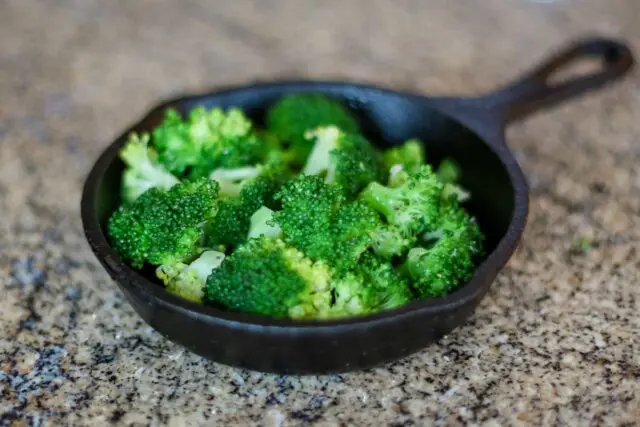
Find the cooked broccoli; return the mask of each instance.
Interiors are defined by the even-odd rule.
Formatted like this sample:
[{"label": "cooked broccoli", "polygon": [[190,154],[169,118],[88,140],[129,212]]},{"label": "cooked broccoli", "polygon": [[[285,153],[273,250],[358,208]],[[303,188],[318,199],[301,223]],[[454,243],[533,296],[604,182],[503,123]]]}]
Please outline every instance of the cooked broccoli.
[{"label": "cooked broccoli", "polygon": [[121,205],[110,218],[108,222],[108,233],[114,248],[122,258],[130,262],[134,268],[141,268],[145,261],[154,265],[174,264],[180,262],[188,262],[202,251],[203,225],[214,217],[218,209],[218,194],[219,188],[216,182],[204,178],[191,182],[182,182],[167,190],[156,187],[148,190],[129,205]]},{"label": "cooked broccoli", "polygon": [[131,133],[119,154],[125,165],[122,180],[122,202],[109,219],[106,231],[116,253],[136,270],[154,268],[156,278],[172,294],[196,303],[213,304],[231,311],[294,319],[327,319],[366,315],[402,306],[413,299],[443,296],[470,278],[483,251],[484,237],[474,217],[461,206],[470,194],[460,186],[461,170],[455,159],[445,158],[436,167],[427,163],[424,142],[414,137],[395,147],[379,150],[367,140],[350,110],[340,102],[318,93],[294,93],[282,97],[266,110],[265,127],[258,127],[239,108],[193,107],[184,117],[176,109],[168,109],[162,122],[150,133]]},{"label": "cooked broccoli", "polygon": [[445,200],[441,207],[438,225],[422,236],[426,243],[425,247],[414,247],[409,251],[404,267],[414,281],[414,286],[420,297],[429,297],[445,295],[462,282],[469,279],[474,270],[477,259],[483,252],[483,243],[484,237],[475,219],[460,206],[455,198]]},{"label": "cooked broccoli", "polygon": [[285,244],[282,240],[262,236],[250,240],[236,249],[207,280],[205,295],[206,301],[218,303],[234,311],[253,313],[280,318],[286,317],[297,318],[324,318],[328,316],[331,308],[330,272],[326,265],[320,262],[314,263],[298,250]]},{"label": "cooked broccoli", "polygon": [[335,300],[331,313],[336,316],[362,315],[395,308],[410,302],[413,298],[410,288],[405,280],[393,267],[389,262],[383,261],[370,254],[365,254],[357,267],[332,280],[331,285],[333,289]]},{"label": "cooked broccoli", "polygon": [[370,183],[360,195],[362,200],[375,210],[382,214],[390,224],[397,228],[402,235],[408,237],[414,236],[427,230],[437,223],[440,214],[439,207],[443,185],[438,179],[430,166],[425,164],[420,167],[418,171],[412,174],[401,172],[404,176],[401,184],[396,187],[388,187],[376,182]]},{"label": "cooked broccoli", "polygon": [[384,223],[379,214],[364,203],[358,200],[347,202],[344,196],[336,186],[324,182],[320,177],[312,175],[302,175],[286,183],[275,196],[282,204],[282,209],[275,212],[273,221],[281,228],[283,241],[301,250],[312,260],[323,260],[339,271],[347,270],[357,263],[361,255],[370,249],[383,258],[389,258],[401,254],[410,247],[412,240],[409,236],[405,237],[393,226]]},{"label": "cooked broccoli", "polygon": [[309,175],[317,175],[324,176],[326,183],[335,183],[343,190],[347,198],[352,198],[369,183],[374,181],[383,182],[385,178],[385,171],[381,156],[362,135],[345,133],[335,126],[315,128],[307,132],[305,136],[316,141],[312,151],[307,160],[302,173]]},{"label": "cooked broccoli", "polygon": [[188,175],[191,179],[207,176],[216,168],[234,168],[243,166],[259,160],[261,149],[261,142],[250,121],[239,108],[231,108],[226,111],[219,107],[208,109],[202,106],[198,106],[189,111],[187,119],[183,119],[175,109],[168,109],[164,120],[153,132],[153,143],[159,153],[159,161],[171,172],[179,176]]},{"label": "cooked broccoli", "polygon": [[225,257],[223,253],[212,250],[206,250],[197,259],[189,264],[181,262],[173,264],[167,264],[159,266],[156,270],[157,277],[162,280],[169,292],[188,300],[201,303],[204,293],[204,287],[208,277],[223,261]]},{"label": "cooked broccoli", "polygon": [[295,161],[300,165],[304,164],[306,159],[313,147],[313,141],[305,137],[306,132],[319,127],[333,125],[345,132],[352,133],[357,133],[361,130],[357,121],[349,109],[339,101],[318,93],[297,93],[286,95],[281,98],[268,109],[266,116],[266,124],[268,129],[290,144],[291,152]]},{"label": "cooked broccoli", "polygon": [[255,238],[263,235],[269,237],[280,237],[282,233],[280,228],[273,220],[273,215],[274,211],[265,206],[261,206],[250,218],[250,228],[248,234],[248,238]]},{"label": "cooked broccoli", "polygon": [[461,179],[461,169],[458,163],[452,158],[449,157],[442,160],[436,171],[437,176],[444,185],[443,192],[443,197],[447,198],[454,195],[460,202],[464,202],[470,198],[470,193],[457,182]]},{"label": "cooked broccoli", "polygon": [[288,175],[283,164],[279,158],[275,157],[268,160],[266,164],[235,169],[219,169],[212,172],[211,178],[220,183],[221,193],[221,199],[218,213],[214,219],[206,225],[206,241],[209,247],[218,247],[222,246],[228,249],[235,247],[247,239],[251,221],[251,216],[262,206],[273,208],[279,207],[274,199],[274,195]]},{"label": "cooked broccoli", "polygon": [[235,251],[208,278],[206,288],[206,299],[210,302],[215,302],[235,311],[255,313],[275,317],[288,317],[296,319],[322,319],[365,314],[396,307],[410,301],[412,296],[404,279],[387,263],[381,262],[372,256],[366,258],[358,270],[338,276],[323,262],[313,262],[300,251],[277,238],[261,236],[250,240]]},{"label": "cooked broccoli", "polygon": [[132,133],[125,144],[119,152],[119,156],[125,164],[126,167],[122,179],[122,197],[125,203],[131,203],[148,190],[152,188],[157,187],[164,189],[169,189],[180,182],[179,179],[167,171],[163,167],[157,160],[157,154],[155,150],[149,146],[149,142],[150,138],[148,133]]},{"label": "cooked broccoli", "polygon": [[395,166],[400,165],[401,169],[411,174],[417,172],[421,165],[425,163],[426,158],[422,142],[418,138],[413,138],[408,140],[402,145],[390,148],[383,153],[383,157],[386,168],[390,170]]}]

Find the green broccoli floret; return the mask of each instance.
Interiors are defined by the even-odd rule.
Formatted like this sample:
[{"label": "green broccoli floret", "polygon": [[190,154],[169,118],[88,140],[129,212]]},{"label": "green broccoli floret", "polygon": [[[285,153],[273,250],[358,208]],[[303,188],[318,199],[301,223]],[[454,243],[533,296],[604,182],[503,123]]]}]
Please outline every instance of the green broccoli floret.
[{"label": "green broccoli floret", "polygon": [[153,132],[153,143],[159,153],[159,161],[171,172],[180,176],[187,175],[192,179],[208,176],[215,168],[234,168],[251,164],[258,160],[261,149],[261,142],[250,121],[239,108],[230,108],[225,112],[220,106],[209,110],[202,106],[197,106],[190,111],[187,118],[183,120],[179,113],[173,109],[168,109],[164,120]]},{"label": "green broccoli floret", "polygon": [[383,157],[385,165],[388,170],[397,165],[400,165],[403,170],[410,174],[415,173],[419,170],[420,166],[426,162],[426,157],[422,143],[418,138],[413,138],[406,141],[401,145],[387,149],[383,154]]},{"label": "green broccoli floret", "polygon": [[357,267],[332,280],[331,284],[333,289],[335,302],[332,307],[332,316],[363,315],[396,308],[410,302],[413,298],[411,290],[404,278],[397,272],[389,262],[381,260],[370,254],[365,254]]},{"label": "green broccoli floret", "polygon": [[332,298],[330,284],[330,272],[326,265],[320,262],[313,263],[300,251],[285,244],[282,240],[263,236],[250,240],[236,249],[208,279],[205,292],[206,301],[220,304],[234,311],[253,313],[280,318],[292,317],[297,319],[322,318],[329,316]]},{"label": "green broccoli floret", "polygon": [[352,198],[369,183],[374,181],[385,182],[385,171],[381,156],[369,142],[362,135],[345,133],[335,126],[315,128],[307,132],[305,136],[316,141],[312,151],[302,171],[304,174],[324,176],[326,182],[331,184],[335,183],[342,188],[347,198]]},{"label": "green broccoli floret", "polygon": [[300,166],[304,164],[306,159],[313,147],[313,141],[306,138],[305,133],[310,130],[323,126],[335,126],[347,133],[360,133],[360,128],[356,119],[349,109],[341,102],[330,98],[324,94],[299,92],[283,96],[267,110],[266,123],[268,129],[290,144],[291,151],[293,158]]},{"label": "green broccoli floret", "polygon": [[223,261],[225,257],[223,253],[211,250],[207,250],[200,255],[197,259],[189,264],[181,262],[162,265],[156,269],[156,276],[161,279],[169,292],[183,298],[194,302],[201,303],[204,293],[204,288],[208,277]]},{"label": "green broccoli floret", "polygon": [[288,176],[284,165],[276,155],[268,160],[266,164],[235,169],[214,170],[210,177],[220,183],[221,191],[221,198],[218,215],[206,225],[206,241],[209,247],[223,247],[231,249],[244,242],[247,238],[251,223],[251,217],[262,205],[271,208],[276,208],[280,205],[274,200],[274,195]]},{"label": "green broccoli floret", "polygon": [[464,281],[469,279],[473,273],[477,259],[483,252],[483,246],[484,236],[474,218],[457,203],[456,199],[450,198],[445,201],[440,210],[440,220],[437,225],[423,236],[426,243],[425,247],[415,247],[409,251],[404,267],[414,281],[414,286],[418,294],[422,297],[443,296]]},{"label": "green broccoli floret", "polygon": [[335,185],[325,183],[322,178],[312,175],[302,175],[286,183],[275,196],[282,204],[282,209],[275,212],[273,222],[280,227],[284,241],[300,250],[313,260],[322,260],[340,272],[348,270],[357,263],[362,254],[371,249],[379,256],[387,258],[402,254],[411,246],[413,239],[402,235],[395,227],[384,223],[378,213],[359,200],[347,202],[344,196]]},{"label": "green broccoli floret", "polygon": [[360,196],[363,201],[386,218],[387,222],[395,227],[405,237],[415,236],[433,227],[438,222],[440,201],[443,186],[429,165],[422,165],[417,172],[410,174],[399,172],[405,175],[400,185],[396,187],[388,187],[375,182],[370,183],[363,191]]},{"label": "green broccoli floret", "polygon": [[247,237],[250,238],[255,238],[263,235],[269,237],[281,237],[282,231],[278,225],[274,223],[273,217],[274,211],[265,206],[261,206],[250,218],[250,228]]},{"label": "green broccoli floret", "polygon": [[131,203],[148,190],[155,187],[163,189],[169,189],[180,182],[179,179],[167,171],[163,167],[157,160],[157,154],[155,150],[149,146],[149,142],[150,138],[148,133],[139,134],[134,132],[130,134],[128,139],[124,146],[119,150],[119,156],[125,164],[125,169],[122,179],[122,197],[125,203]]},{"label": "green broccoli floret", "polygon": [[458,183],[462,174],[461,168],[457,162],[452,158],[449,157],[442,160],[437,169],[436,174],[441,182],[444,184],[443,193],[443,197],[446,198],[453,196],[457,198],[461,202],[467,201],[470,197],[470,193]]},{"label": "green broccoli floret", "polygon": [[188,262],[202,251],[203,225],[217,214],[218,206],[218,194],[219,188],[216,182],[204,178],[191,182],[184,182],[174,185],[169,191],[155,187],[147,191],[129,205],[121,205],[110,218],[108,222],[108,233],[114,248],[123,259],[130,262],[134,268],[141,268],[145,261],[154,265],[175,264],[179,262]]},{"label": "green broccoli floret", "polygon": [[322,260],[333,259],[333,238],[331,230],[331,224],[334,216],[344,202],[344,197],[338,188],[332,185],[327,185],[322,178],[315,176],[308,176],[303,174],[284,184],[274,197],[281,203],[282,209],[275,212],[274,220],[283,231],[283,240],[301,251],[307,256],[314,260]]}]

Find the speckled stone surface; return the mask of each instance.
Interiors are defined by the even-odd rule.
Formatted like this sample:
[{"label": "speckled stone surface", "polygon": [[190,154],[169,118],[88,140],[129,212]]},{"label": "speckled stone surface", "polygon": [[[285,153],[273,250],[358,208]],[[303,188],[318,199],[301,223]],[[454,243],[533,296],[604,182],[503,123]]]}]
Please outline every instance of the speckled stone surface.
[{"label": "speckled stone surface", "polygon": [[[595,31],[626,38],[640,53],[640,3],[635,0],[573,0],[536,2],[523,0],[445,1],[199,1],[1,0],[0,5],[0,215],[0,425],[207,425],[320,426],[507,425],[633,425],[640,420],[640,115],[640,74],[636,71],[620,84],[512,126],[508,135],[532,187],[530,220],[520,248],[470,321],[437,344],[416,355],[378,369],[343,375],[302,378],[259,374],[217,365],[182,350],[143,324],[92,256],[82,236],[78,209],[81,184],[95,158],[114,136],[160,98],[219,85],[280,76],[344,77],[430,93],[476,94],[508,81],[570,37]],[[577,237],[594,241],[588,252],[572,248]]]}]

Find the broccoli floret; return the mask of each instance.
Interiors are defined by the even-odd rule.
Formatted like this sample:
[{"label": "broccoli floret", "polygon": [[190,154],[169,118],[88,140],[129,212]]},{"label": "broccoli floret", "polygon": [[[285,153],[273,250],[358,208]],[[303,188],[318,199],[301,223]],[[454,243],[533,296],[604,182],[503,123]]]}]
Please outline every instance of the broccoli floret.
[{"label": "broccoli floret", "polygon": [[268,109],[266,116],[266,124],[268,129],[290,144],[292,159],[300,165],[304,164],[306,159],[313,147],[313,142],[304,136],[307,131],[323,126],[335,126],[345,132],[352,133],[360,133],[360,128],[356,119],[349,109],[341,102],[319,93],[311,93],[299,92],[292,94],[286,95],[281,98]]},{"label": "broccoli floret", "polygon": [[269,237],[281,237],[282,231],[278,225],[274,223],[273,218],[274,211],[265,206],[261,206],[250,218],[250,227],[247,238],[253,238],[258,237],[263,235]]},{"label": "broccoli floret", "polygon": [[418,294],[422,297],[442,296],[448,293],[462,282],[469,279],[473,273],[477,259],[482,255],[484,236],[474,218],[458,204],[454,198],[445,200],[440,210],[440,220],[436,227],[426,233],[424,237],[426,247],[415,247],[409,251],[404,267],[414,281],[414,286]]},{"label": "broccoli floret", "polygon": [[444,184],[443,193],[444,198],[454,197],[461,202],[467,201],[470,197],[470,193],[458,183],[461,178],[462,172],[458,163],[452,158],[449,157],[442,160],[436,171],[436,174],[441,182]]},{"label": "broccoli floret", "polygon": [[302,171],[306,175],[319,175],[324,176],[327,183],[334,183],[342,188],[347,198],[352,198],[369,183],[374,181],[383,182],[385,178],[385,171],[381,156],[365,138],[358,134],[346,133],[334,126],[315,128],[307,132],[305,136],[316,141],[312,151]]},{"label": "broccoli floret", "polygon": [[[288,176],[284,165],[276,155],[269,160],[267,164],[235,169],[216,170],[210,176],[221,184],[221,199],[218,213],[214,220],[208,223],[206,229],[206,241],[210,248],[222,246],[229,250],[246,241],[251,224],[251,217],[262,205],[271,209],[280,206],[274,199],[274,195]],[[241,177],[243,179],[231,179]]]},{"label": "broccoli floret", "polygon": [[365,254],[357,267],[332,281],[332,286],[335,299],[332,309],[332,316],[363,315],[396,308],[410,302],[413,298],[411,290],[404,278],[397,272],[389,262],[381,260],[370,254]]},{"label": "broccoli floret", "polygon": [[425,163],[426,158],[422,142],[418,138],[413,138],[406,141],[400,146],[389,148],[383,153],[383,157],[386,168],[390,170],[395,166],[400,165],[400,168],[410,174],[418,172],[421,165]]},{"label": "broccoli floret", "polygon": [[298,319],[311,318],[323,318],[328,316],[331,308],[330,272],[325,264],[311,261],[302,252],[285,244],[282,240],[263,236],[250,240],[236,249],[208,279],[205,292],[205,301],[218,303],[234,311],[253,313],[280,318],[290,317]]},{"label": "broccoli floret", "polygon": [[223,261],[225,257],[223,253],[212,250],[207,250],[200,255],[196,260],[189,264],[181,262],[162,265],[156,269],[156,276],[161,279],[169,292],[185,299],[195,302],[201,303],[204,293],[204,287],[208,277]]},{"label": "broccoli floret", "polygon": [[378,213],[359,200],[348,202],[336,186],[325,183],[320,177],[311,175],[302,175],[286,183],[275,196],[282,204],[282,209],[275,212],[273,222],[280,227],[284,241],[300,250],[313,260],[322,260],[340,272],[348,270],[357,263],[362,254],[371,249],[379,256],[387,258],[402,254],[411,246],[413,239],[404,236],[394,227],[384,223]]},{"label": "broccoli floret", "polygon": [[153,142],[159,153],[159,161],[171,172],[180,176],[187,175],[192,179],[207,176],[216,168],[234,168],[251,164],[259,159],[261,142],[250,121],[239,108],[231,108],[226,111],[218,107],[208,110],[201,105],[192,109],[184,121],[175,109],[168,109],[164,121],[153,131]]},{"label": "broccoli floret", "polygon": [[122,183],[122,197],[125,203],[131,203],[148,190],[155,187],[163,189],[169,189],[180,182],[179,179],[167,171],[163,167],[157,160],[157,154],[155,150],[149,146],[149,142],[150,138],[148,133],[139,134],[134,132],[130,134],[128,140],[119,152],[119,156],[125,164],[126,168],[123,174]]},{"label": "broccoli floret", "polygon": [[302,175],[284,184],[274,197],[281,203],[282,209],[276,212],[274,216],[275,221],[282,230],[284,241],[302,251],[307,256],[315,260],[325,260],[333,258],[333,238],[331,230],[332,219],[344,202],[344,197],[337,187],[325,183],[323,179],[317,176]]},{"label": "broccoli floret", "polygon": [[439,215],[439,208],[443,186],[429,165],[422,165],[417,172],[410,174],[399,172],[405,175],[400,185],[396,187],[388,187],[375,182],[370,183],[360,195],[362,200],[385,217],[389,224],[393,225],[403,236],[408,237],[414,236],[427,230],[437,224]]},{"label": "broccoli floret", "polygon": [[156,187],[147,191],[129,205],[121,205],[108,220],[108,233],[114,248],[124,260],[129,261],[134,268],[141,268],[145,261],[155,265],[174,264],[178,262],[187,262],[202,251],[203,225],[214,217],[218,209],[218,194],[219,188],[216,182],[204,178],[191,182],[184,182],[174,185],[169,191]]}]

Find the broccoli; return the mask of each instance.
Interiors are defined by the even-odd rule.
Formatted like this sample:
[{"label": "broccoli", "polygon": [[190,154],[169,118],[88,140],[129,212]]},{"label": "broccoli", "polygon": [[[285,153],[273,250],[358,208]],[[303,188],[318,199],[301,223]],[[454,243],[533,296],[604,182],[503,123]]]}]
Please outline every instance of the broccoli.
[{"label": "broccoli", "polygon": [[414,281],[414,286],[420,297],[435,297],[445,295],[462,282],[469,279],[474,270],[477,259],[483,252],[483,245],[484,237],[475,219],[461,207],[456,199],[450,198],[441,205],[440,214],[440,220],[437,226],[427,232],[423,237],[426,243],[425,247],[415,247],[410,249],[405,262],[404,269]]},{"label": "broccoli", "polygon": [[267,129],[289,143],[292,156],[292,160],[302,166],[313,147],[313,142],[305,137],[306,132],[319,127],[332,125],[348,133],[360,133],[360,128],[357,121],[349,109],[340,102],[322,94],[298,92],[293,94],[285,95],[276,102],[267,110],[266,119]]},{"label": "broccoli", "polygon": [[330,228],[333,217],[344,202],[344,197],[336,186],[325,184],[322,178],[315,176],[308,176],[303,174],[285,183],[279,191],[273,196],[282,204],[282,209],[275,212],[274,217],[275,223],[282,229],[284,241],[302,251],[305,255],[314,260],[330,259],[334,256],[332,234]]},{"label": "broccoli", "polygon": [[174,264],[180,262],[187,262],[202,252],[203,225],[217,214],[218,206],[218,197],[219,187],[216,182],[204,178],[199,180],[179,183],[167,190],[156,187],[146,191],[131,204],[121,205],[108,220],[108,234],[115,250],[124,260],[129,261],[134,268],[141,268],[145,261],[153,265]]},{"label": "broccoli", "polygon": [[268,237],[281,237],[282,232],[279,226],[273,222],[273,215],[274,211],[265,206],[263,206],[253,213],[250,219],[250,227],[247,238],[255,238],[264,235]]},{"label": "broccoli", "polygon": [[282,240],[261,236],[250,240],[237,248],[207,280],[205,291],[205,301],[221,304],[231,310],[235,311],[253,313],[280,318],[289,317],[298,319],[305,318],[323,318],[328,316],[331,308],[330,272],[326,264],[319,262],[314,263],[298,250],[285,244]]},{"label": "broccoli", "polygon": [[364,203],[358,200],[347,202],[344,196],[335,185],[325,183],[320,177],[312,175],[302,175],[286,183],[275,196],[282,204],[282,209],[274,212],[274,223],[278,225],[282,233],[282,238],[286,243],[299,249],[313,260],[323,260],[339,271],[347,270],[357,263],[361,256],[370,249],[383,258],[389,258],[401,254],[410,247],[413,239],[404,236],[393,226],[384,223],[379,214]]},{"label": "broccoli", "polygon": [[107,221],[107,235],[114,249],[132,268],[155,272],[156,279],[170,293],[196,303],[217,305],[232,311],[282,318],[305,319],[326,319],[365,315],[402,306],[415,298],[442,297],[470,278],[483,251],[484,237],[474,217],[461,206],[471,196],[460,184],[462,173],[456,161],[447,157],[435,167],[427,163],[424,142],[412,137],[400,145],[380,151],[366,139],[350,110],[340,102],[318,93],[296,93],[282,96],[266,112],[264,127],[258,127],[240,108],[194,107],[184,116],[175,109],[167,109],[161,123],[149,133],[132,133],[118,154],[126,166],[122,176],[122,202]]},{"label": "broccoli", "polygon": [[410,174],[417,172],[421,165],[425,163],[426,158],[422,142],[418,138],[413,138],[406,141],[401,145],[387,149],[383,154],[384,163],[387,169],[390,170],[395,166],[400,165],[400,168]]},{"label": "broccoli", "polygon": [[332,316],[362,315],[395,308],[410,302],[413,298],[411,290],[404,278],[396,271],[390,263],[379,259],[371,254],[365,254],[357,267],[336,278],[331,281],[335,301],[331,311]]},{"label": "broccoli", "polygon": [[385,171],[381,156],[367,140],[362,135],[345,133],[335,126],[319,127],[309,131],[304,135],[316,141],[312,151],[307,160],[302,173],[309,175],[324,175],[326,183],[334,183],[342,188],[347,198],[354,198],[360,190],[373,181],[383,182],[385,178]]},{"label": "broccoli", "polygon": [[171,172],[179,176],[187,176],[192,179],[208,176],[215,168],[234,168],[243,166],[259,160],[259,153],[261,153],[261,141],[254,129],[251,122],[239,108],[230,108],[225,112],[219,106],[208,110],[202,106],[198,106],[189,111],[187,119],[183,119],[175,109],[168,109],[164,120],[153,132],[153,143],[159,153],[159,161]]},{"label": "broccoli", "polygon": [[243,167],[236,169],[216,169],[209,176],[220,184],[221,199],[218,213],[214,219],[207,224],[205,233],[208,247],[223,247],[227,249],[231,249],[246,241],[251,224],[251,217],[262,205],[271,208],[276,208],[280,205],[274,201],[274,195],[288,175],[285,170],[286,166],[281,162],[279,157],[275,156],[267,160],[265,164],[252,167]]},{"label": "broccoli", "polygon": [[159,266],[156,270],[157,277],[162,280],[169,292],[190,301],[201,303],[204,293],[204,286],[209,275],[217,268],[218,268],[225,258],[225,254],[212,250],[206,250],[194,261],[189,264],[179,262],[172,264],[167,264]]},{"label": "broccoli", "polygon": [[124,146],[119,150],[119,156],[125,164],[125,169],[122,179],[122,187],[121,194],[125,203],[132,203],[141,195],[151,188],[158,187],[162,189],[169,189],[180,182],[179,179],[164,169],[162,165],[157,161],[157,154],[155,150],[149,146],[149,142],[150,138],[148,133],[139,134],[134,132],[130,134],[128,139]]},{"label": "broccoli", "polygon": [[389,223],[395,227],[404,236],[409,238],[427,230],[437,223],[440,214],[439,209],[443,185],[438,179],[430,166],[425,164],[420,167],[417,172],[411,174],[400,172],[404,177],[401,184],[396,187],[388,187],[375,182],[369,184],[360,195],[361,199],[372,208],[383,215]]},{"label": "broccoli", "polygon": [[448,157],[442,160],[436,171],[436,174],[441,182],[444,184],[443,191],[443,198],[456,197],[461,202],[467,201],[470,197],[470,193],[458,183],[461,177],[461,169],[458,163],[452,158]]},{"label": "broccoli", "polygon": [[205,297],[207,301],[217,303],[235,311],[255,313],[279,318],[288,317],[296,319],[324,319],[355,315],[360,315],[397,307],[410,301],[412,297],[410,290],[403,278],[387,263],[381,262],[372,256],[366,258],[359,269],[338,276],[323,262],[314,262],[297,249],[288,245],[280,239],[261,236],[246,242],[230,255],[209,277],[206,284]]}]

